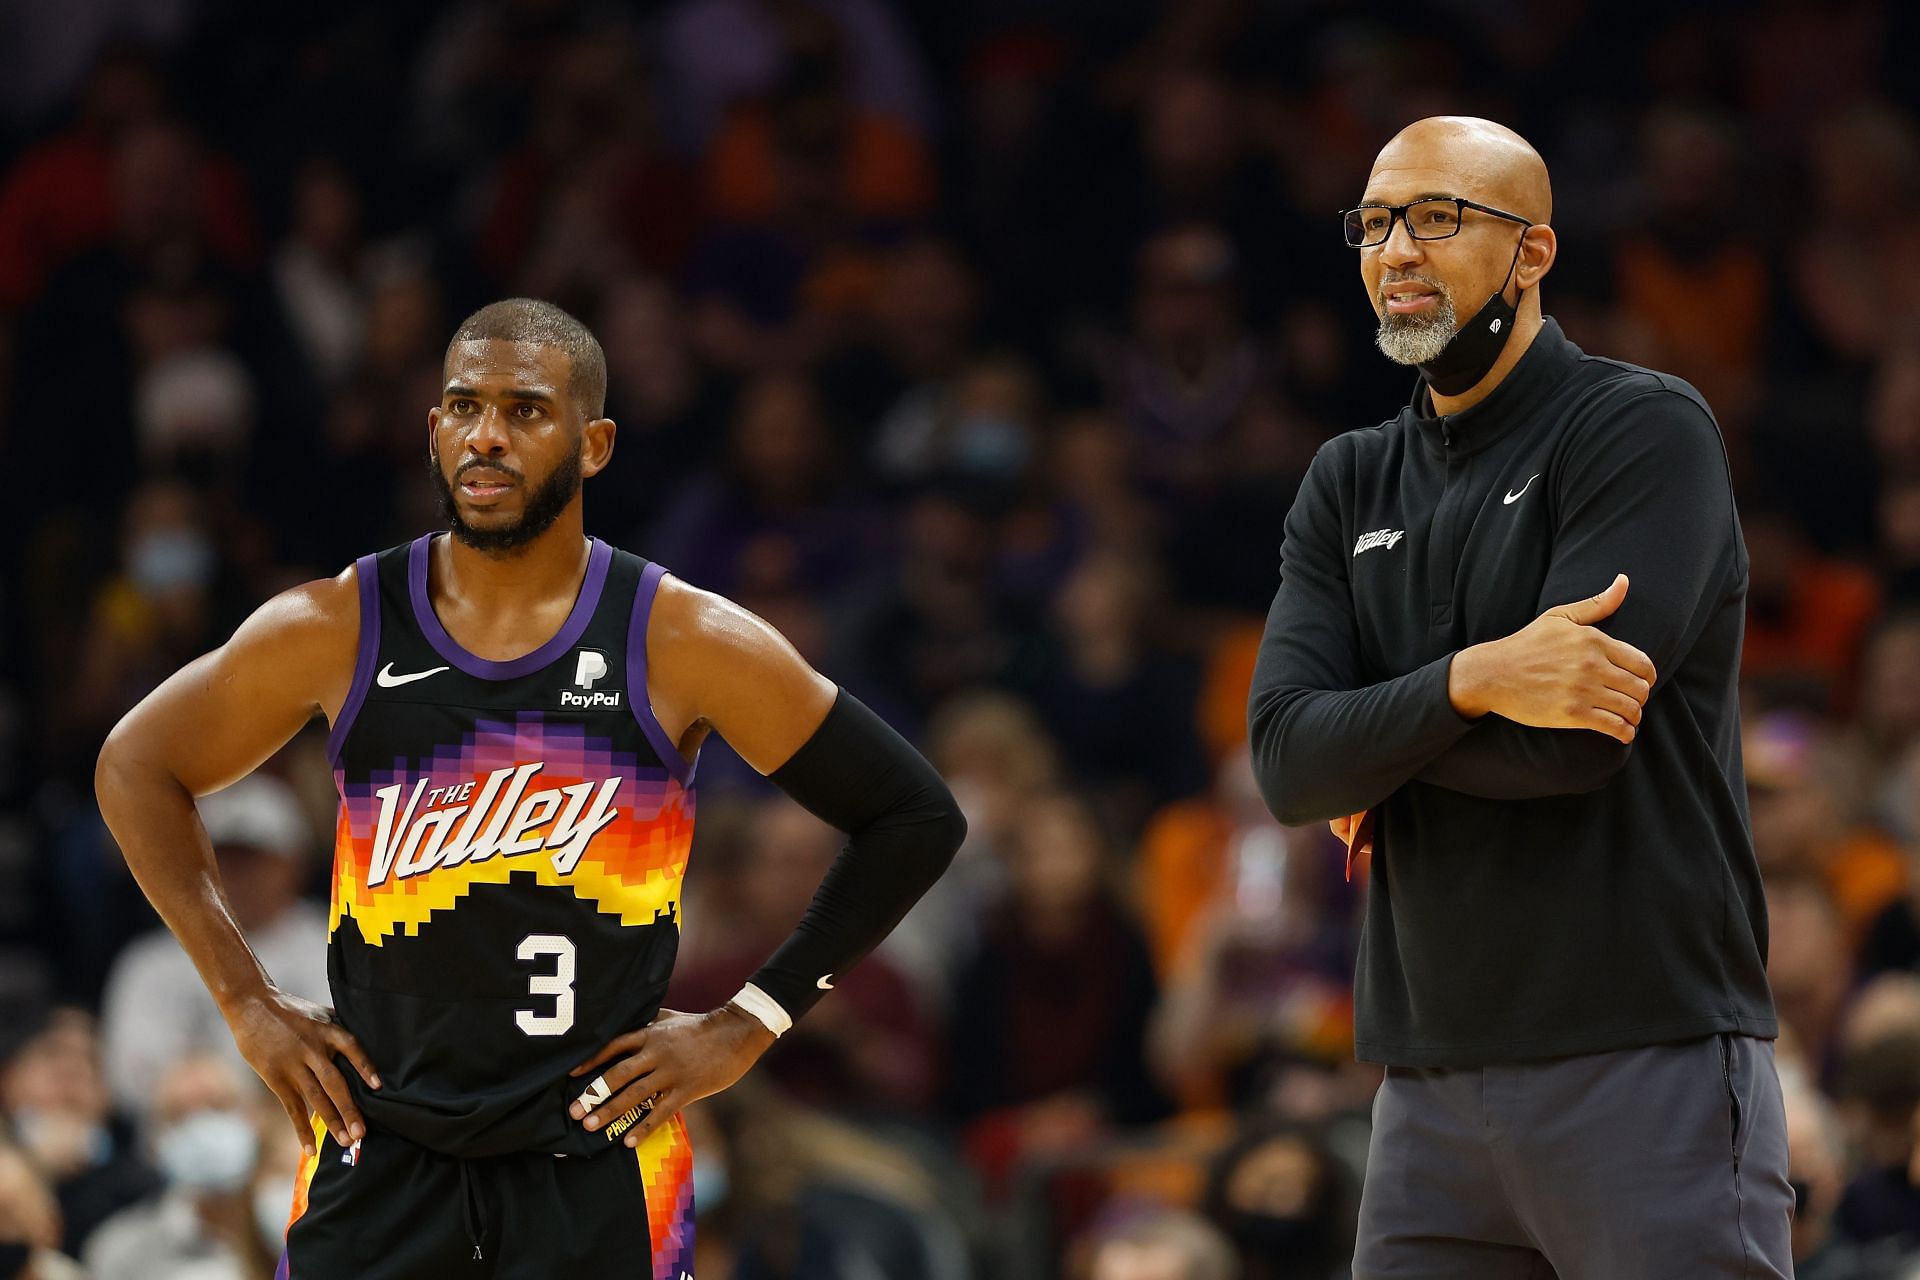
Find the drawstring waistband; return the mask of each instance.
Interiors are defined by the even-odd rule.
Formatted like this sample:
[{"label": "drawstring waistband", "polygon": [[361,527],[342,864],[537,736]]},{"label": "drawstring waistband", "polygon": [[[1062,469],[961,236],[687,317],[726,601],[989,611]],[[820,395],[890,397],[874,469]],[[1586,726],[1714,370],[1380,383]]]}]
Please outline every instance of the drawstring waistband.
[{"label": "drawstring waistband", "polygon": [[459,1164],[462,1182],[464,1223],[473,1247],[472,1260],[483,1260],[482,1242],[484,1226],[484,1216],[471,1160],[460,1159]]}]

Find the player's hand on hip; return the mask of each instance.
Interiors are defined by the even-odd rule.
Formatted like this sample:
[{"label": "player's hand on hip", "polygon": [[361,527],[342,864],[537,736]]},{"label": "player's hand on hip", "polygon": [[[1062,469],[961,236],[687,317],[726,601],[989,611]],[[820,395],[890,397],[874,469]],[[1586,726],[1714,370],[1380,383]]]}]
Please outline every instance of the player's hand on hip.
[{"label": "player's hand on hip", "polygon": [[570,1115],[595,1133],[637,1110],[641,1117],[620,1135],[626,1146],[634,1147],[686,1105],[732,1086],[758,1059],[775,1039],[756,1019],[729,1006],[703,1014],[688,1014],[662,1009],[651,1025],[616,1038],[570,1072],[573,1077],[593,1076],[580,1097],[570,1106]]},{"label": "player's hand on hip", "polygon": [[345,1078],[332,1059],[337,1054],[345,1057],[371,1089],[381,1088],[377,1072],[354,1036],[338,1023],[333,1010],[269,986],[260,993],[230,1006],[225,1013],[237,1044],[247,1061],[280,1101],[291,1121],[306,1155],[317,1154],[311,1119],[318,1116],[337,1143],[345,1147],[365,1136],[365,1125]]},{"label": "player's hand on hip", "polygon": [[1597,629],[1625,601],[1629,581],[1623,573],[1595,597],[1549,609],[1522,630],[1502,639],[1462,650],[1456,654],[1449,675],[1449,697],[1460,714],[1473,718],[1490,713],[1534,727],[1589,729],[1629,744],[1634,738],[1657,674],[1649,657],[1637,648]]}]

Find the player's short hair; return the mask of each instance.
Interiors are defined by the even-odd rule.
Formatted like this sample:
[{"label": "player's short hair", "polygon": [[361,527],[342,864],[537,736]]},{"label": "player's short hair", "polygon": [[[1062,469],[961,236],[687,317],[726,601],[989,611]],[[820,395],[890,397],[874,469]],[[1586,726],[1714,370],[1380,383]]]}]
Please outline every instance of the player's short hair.
[{"label": "player's short hair", "polygon": [[534,298],[516,297],[490,303],[465,318],[449,343],[449,350],[459,342],[495,340],[532,343],[559,348],[568,356],[570,363],[568,390],[587,420],[604,416],[607,381],[606,359],[600,343],[582,322],[555,304]]}]

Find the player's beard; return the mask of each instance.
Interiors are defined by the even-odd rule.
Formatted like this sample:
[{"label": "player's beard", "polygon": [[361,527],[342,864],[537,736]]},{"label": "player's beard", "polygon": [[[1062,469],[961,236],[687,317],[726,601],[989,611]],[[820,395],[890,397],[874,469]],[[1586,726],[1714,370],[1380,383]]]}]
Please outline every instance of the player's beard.
[{"label": "player's beard", "polygon": [[[575,449],[557,465],[553,472],[527,495],[519,519],[508,525],[482,528],[466,522],[459,511],[451,482],[447,479],[437,458],[429,454],[428,466],[442,515],[454,537],[470,548],[491,555],[508,555],[529,545],[551,527],[579,491],[582,481],[582,447],[577,441]],[[513,478],[524,483],[524,478],[515,473]]]},{"label": "player's beard", "polygon": [[1389,284],[1412,282],[1428,285],[1436,290],[1437,303],[1431,312],[1414,315],[1396,315],[1384,310],[1384,292],[1382,296],[1382,312],[1375,343],[1382,352],[1397,363],[1410,366],[1424,364],[1436,359],[1454,338],[1459,326],[1449,292],[1438,280],[1410,274],[1400,274],[1390,281],[1383,279],[1381,289]]}]

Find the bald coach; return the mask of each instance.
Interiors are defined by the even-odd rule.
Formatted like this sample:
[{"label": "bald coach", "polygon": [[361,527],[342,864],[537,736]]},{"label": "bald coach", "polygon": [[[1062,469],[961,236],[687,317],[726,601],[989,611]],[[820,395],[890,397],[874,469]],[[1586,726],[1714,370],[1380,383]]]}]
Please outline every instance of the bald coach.
[{"label": "bald coach", "polygon": [[1280,582],[1267,624],[1248,711],[1259,779],[1269,807],[1286,822],[1329,821],[1372,866],[1356,988],[1356,1053],[1383,1066],[1353,1274],[1360,1280],[1636,1280],[1790,1276],[1787,1153],[1766,968],[1767,925],[1741,770],[1737,675],[1748,573],[1721,435],[1707,403],[1682,379],[1582,352],[1543,311],[1542,288],[1557,256],[1547,167],[1520,135],[1489,121],[1445,116],[1411,124],[1381,150],[1358,205],[1343,216],[1387,358],[1418,371],[1408,405],[1383,424],[1337,437],[1319,452],[1286,523]]}]

